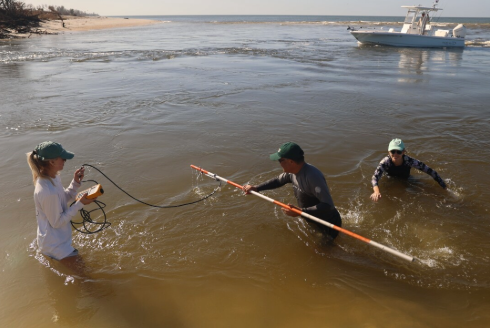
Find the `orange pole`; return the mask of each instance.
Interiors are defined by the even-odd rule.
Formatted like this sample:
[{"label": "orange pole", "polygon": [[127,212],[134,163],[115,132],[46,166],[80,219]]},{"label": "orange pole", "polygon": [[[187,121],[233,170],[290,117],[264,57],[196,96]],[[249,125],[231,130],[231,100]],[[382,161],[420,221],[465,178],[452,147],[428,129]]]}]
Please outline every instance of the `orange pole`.
[{"label": "orange pole", "polygon": [[[250,193],[282,207],[292,211],[304,217],[314,221],[348,235],[378,248],[408,261],[413,262],[415,258],[383,245],[364,237],[350,231],[337,226],[304,212],[294,206],[290,206],[273,199],[252,190]],[[243,190],[243,186],[236,183],[228,180],[201,168],[194,165],[191,165],[192,168],[198,171],[203,173],[207,176],[211,178],[225,182],[238,188]]]}]

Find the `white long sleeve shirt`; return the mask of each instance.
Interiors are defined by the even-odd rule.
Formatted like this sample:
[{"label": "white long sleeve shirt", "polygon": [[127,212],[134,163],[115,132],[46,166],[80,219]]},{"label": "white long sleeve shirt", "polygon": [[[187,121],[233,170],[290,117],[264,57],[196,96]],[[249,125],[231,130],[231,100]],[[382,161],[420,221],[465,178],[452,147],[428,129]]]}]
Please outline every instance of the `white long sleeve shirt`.
[{"label": "white long sleeve shirt", "polygon": [[68,188],[64,189],[61,183],[61,179],[58,174],[53,180],[54,186],[49,179],[38,178],[36,182],[34,193],[34,197],[38,227],[37,232],[37,240],[39,251],[45,255],[60,260],[67,256],[74,251],[72,244],[72,231],[70,222],[72,217],[84,206],[79,200],[70,208],[67,203],[74,200],[78,189],[81,185],[73,180]]}]

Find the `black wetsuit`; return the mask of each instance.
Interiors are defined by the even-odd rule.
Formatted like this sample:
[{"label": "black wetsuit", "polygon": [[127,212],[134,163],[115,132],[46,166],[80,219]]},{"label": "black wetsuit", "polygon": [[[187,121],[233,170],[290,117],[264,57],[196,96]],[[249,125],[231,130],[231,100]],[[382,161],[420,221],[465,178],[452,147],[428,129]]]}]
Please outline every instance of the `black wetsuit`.
[{"label": "black wetsuit", "polygon": [[[257,191],[269,190],[278,188],[288,183],[292,183],[295,196],[299,206],[303,212],[311,215],[340,227],[341,227],[342,221],[339,213],[335,207],[326,181],[322,173],[312,165],[305,163],[301,169],[297,174],[287,173],[283,173],[277,177],[272,179],[257,186]],[[307,220],[323,232],[334,238],[338,235],[338,231],[327,227],[314,221]]]}]

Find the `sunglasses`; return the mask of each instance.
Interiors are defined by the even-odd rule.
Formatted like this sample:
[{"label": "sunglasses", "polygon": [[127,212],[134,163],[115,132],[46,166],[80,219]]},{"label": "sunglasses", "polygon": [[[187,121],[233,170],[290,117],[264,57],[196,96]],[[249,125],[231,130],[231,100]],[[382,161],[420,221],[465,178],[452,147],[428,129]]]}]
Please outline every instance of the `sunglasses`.
[{"label": "sunglasses", "polygon": [[399,155],[403,153],[403,151],[397,150],[391,150],[390,153],[393,154],[399,154]]}]

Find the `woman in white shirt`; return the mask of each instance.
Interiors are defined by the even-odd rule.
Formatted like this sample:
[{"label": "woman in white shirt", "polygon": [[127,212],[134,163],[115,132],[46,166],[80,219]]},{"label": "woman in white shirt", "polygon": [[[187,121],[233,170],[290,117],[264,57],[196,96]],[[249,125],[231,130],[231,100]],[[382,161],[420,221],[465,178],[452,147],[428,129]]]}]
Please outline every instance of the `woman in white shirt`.
[{"label": "woman in white shirt", "polygon": [[73,153],[67,151],[58,143],[47,141],[38,145],[34,151],[27,153],[27,160],[32,172],[35,187],[34,197],[38,227],[37,234],[38,251],[47,256],[54,259],[67,266],[78,271],[83,263],[78,252],[72,245],[72,239],[71,218],[84,206],[94,201],[87,199],[85,195],[78,200],[69,208],[68,203],[74,200],[84,175],[84,168],[77,169],[68,188],[64,189],[62,185],[59,173],[64,167],[66,160],[74,157]]}]

